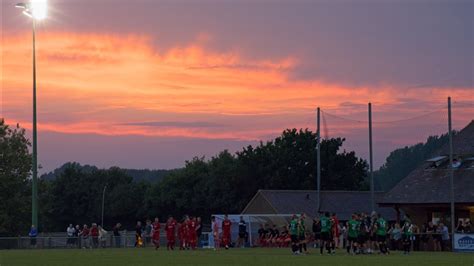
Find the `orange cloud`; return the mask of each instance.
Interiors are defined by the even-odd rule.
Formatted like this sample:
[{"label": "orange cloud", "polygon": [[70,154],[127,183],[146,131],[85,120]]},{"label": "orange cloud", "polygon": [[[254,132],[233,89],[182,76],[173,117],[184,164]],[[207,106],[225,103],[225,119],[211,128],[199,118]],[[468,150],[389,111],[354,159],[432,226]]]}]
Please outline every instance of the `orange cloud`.
[{"label": "orange cloud", "polygon": [[[255,139],[277,133],[286,127],[306,127],[314,122],[314,110],[317,105],[342,115],[340,105],[345,102],[364,104],[369,100],[386,109],[399,104],[399,97],[419,99],[442,99],[450,94],[454,97],[474,100],[471,88],[434,88],[399,91],[396,86],[385,86],[381,88],[351,87],[317,81],[301,81],[289,79],[290,73],[299,63],[291,56],[277,60],[248,60],[236,52],[218,53],[204,49],[199,43],[211,36],[201,35],[195,43],[158,53],[147,36],[125,35],[109,35],[57,32],[45,33],[41,32],[38,37],[38,101],[40,129],[66,133],[93,133],[111,135],[133,134],[151,136],[181,136],[185,137]],[[2,84],[4,117],[28,126],[31,110],[31,59],[29,34],[5,35],[2,42],[3,66]],[[124,125],[130,122],[163,121],[190,121],[194,119],[205,121],[218,121],[226,126],[218,128],[162,126]],[[414,113],[412,109],[400,112]]]}]

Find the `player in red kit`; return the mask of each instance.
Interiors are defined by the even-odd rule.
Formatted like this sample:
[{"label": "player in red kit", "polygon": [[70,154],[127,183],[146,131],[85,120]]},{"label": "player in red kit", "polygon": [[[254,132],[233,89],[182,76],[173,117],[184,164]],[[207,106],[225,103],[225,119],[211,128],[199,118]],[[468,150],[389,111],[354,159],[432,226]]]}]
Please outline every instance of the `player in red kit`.
[{"label": "player in red kit", "polygon": [[228,215],[226,214],[222,223],[222,242],[225,247],[225,249],[228,249],[230,245],[231,239],[231,228],[232,222],[228,219]]},{"label": "player in red kit", "polygon": [[187,223],[187,232],[189,247],[193,249],[196,249],[197,241],[197,231],[196,233],[197,226],[197,222],[195,218],[193,217],[189,219]]},{"label": "player in red kit", "polygon": [[335,253],[335,248],[339,246],[339,238],[340,234],[339,227],[339,221],[336,215],[336,213],[333,213],[332,216],[331,221],[332,219],[332,226],[331,230],[332,236],[333,237],[331,245],[332,253]]},{"label": "player in red kit", "polygon": [[152,241],[155,247],[155,250],[159,248],[160,246],[160,227],[161,227],[159,222],[159,218],[156,217],[153,224],[152,225]]},{"label": "player in red kit", "polygon": [[181,250],[185,249],[186,244],[185,240],[186,236],[185,237],[186,229],[186,225],[184,221],[182,223],[178,223],[177,226],[178,235],[179,245],[179,249]]},{"label": "player in red kit", "polygon": [[174,250],[175,242],[175,233],[176,221],[172,218],[174,217],[169,217],[166,224],[165,231],[166,229],[167,245],[167,249],[170,250]]}]

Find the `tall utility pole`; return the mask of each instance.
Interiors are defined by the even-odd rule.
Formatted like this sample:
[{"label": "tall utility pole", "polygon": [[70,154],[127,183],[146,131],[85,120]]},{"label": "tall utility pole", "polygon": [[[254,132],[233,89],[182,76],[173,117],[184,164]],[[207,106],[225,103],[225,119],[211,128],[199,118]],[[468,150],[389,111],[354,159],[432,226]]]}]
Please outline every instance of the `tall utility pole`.
[{"label": "tall utility pole", "polygon": [[316,146],[317,152],[317,208],[316,208],[319,213],[320,209],[321,203],[320,205],[321,200],[320,191],[321,173],[321,169],[320,164],[321,166],[320,157],[320,142],[321,144],[320,135],[321,137],[320,130],[320,109],[318,106],[317,111],[317,142]]},{"label": "tall utility pole", "polygon": [[370,182],[371,202],[371,207],[372,211],[375,211],[375,205],[374,186],[373,167],[373,154],[372,135],[372,106],[370,102],[369,101],[368,105],[369,135],[369,144],[370,164]]},{"label": "tall utility pole", "polygon": [[451,97],[448,97],[448,120],[449,142],[449,162],[450,184],[450,202],[451,222],[451,226],[452,238],[451,236],[452,243],[452,247],[454,247],[454,243],[455,221],[455,215],[454,194],[454,177],[453,156],[453,151],[452,130],[452,126]]},{"label": "tall utility pole", "polygon": [[104,227],[104,212],[105,198],[105,194],[107,186],[106,184],[103,189],[102,197],[102,201],[101,218],[101,225],[103,229]]},{"label": "tall utility pole", "polygon": [[32,47],[33,79],[33,136],[32,159],[32,225],[35,225],[38,229],[38,201],[37,182],[38,176],[37,143],[37,114],[36,97],[37,99],[36,90],[36,51],[35,47],[36,37],[36,20],[41,20],[46,18],[47,14],[47,0],[43,0],[41,1],[30,1],[27,3],[19,3],[14,6],[23,10],[22,13],[32,19]]},{"label": "tall utility pole", "polygon": [[32,38],[33,44],[33,134],[32,167],[32,224],[39,228],[38,221],[38,201],[37,184],[38,174],[37,169],[38,171],[37,164],[37,114],[36,109],[37,111],[36,102],[36,60],[35,43],[36,21],[35,19],[32,19],[33,27],[33,34]]}]

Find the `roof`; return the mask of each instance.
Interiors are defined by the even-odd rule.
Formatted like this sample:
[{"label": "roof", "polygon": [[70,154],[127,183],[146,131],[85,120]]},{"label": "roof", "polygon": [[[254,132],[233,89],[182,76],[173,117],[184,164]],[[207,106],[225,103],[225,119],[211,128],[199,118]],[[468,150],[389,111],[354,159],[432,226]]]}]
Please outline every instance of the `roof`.
[{"label": "roof", "polygon": [[[253,199],[249,203],[242,213],[245,213],[255,199],[259,196],[263,197],[273,209],[268,211],[279,214],[292,214],[305,213],[311,216],[315,216],[318,212],[317,207],[317,190],[259,190]],[[371,213],[370,200],[370,191],[321,191],[321,202],[320,211],[325,212],[335,212],[341,220],[348,220],[353,212],[358,212]],[[376,211],[391,221],[396,219],[396,212],[392,208],[382,207],[377,207]],[[383,192],[375,192],[376,202],[383,198]]]},{"label": "roof", "polygon": [[[468,125],[459,132],[453,136],[453,155],[474,155],[474,119]],[[439,151],[434,154],[439,156],[442,155],[449,155],[449,145],[444,145]]]},{"label": "roof", "polygon": [[[428,160],[421,165],[398,183],[394,188],[385,194],[384,198],[379,202],[382,204],[435,204],[433,203],[444,204],[450,202],[450,173],[449,162],[445,161],[435,167],[432,165],[432,161]],[[455,158],[462,157],[463,164],[454,170],[454,191],[456,203],[474,203],[474,162],[468,159],[474,155],[474,120],[470,124],[453,137],[453,153]],[[441,156],[446,155],[449,151],[449,146],[445,145],[437,152],[432,156]]]}]

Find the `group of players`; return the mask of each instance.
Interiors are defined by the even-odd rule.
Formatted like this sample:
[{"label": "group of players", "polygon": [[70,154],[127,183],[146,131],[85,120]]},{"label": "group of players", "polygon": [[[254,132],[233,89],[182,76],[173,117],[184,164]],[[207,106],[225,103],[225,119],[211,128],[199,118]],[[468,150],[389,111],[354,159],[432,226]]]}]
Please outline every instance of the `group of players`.
[{"label": "group of players", "polygon": [[[258,245],[264,247],[287,247],[291,245],[291,252],[296,255],[307,253],[307,245],[312,239],[320,247],[320,254],[324,254],[324,248],[330,254],[334,254],[339,241],[342,228],[336,215],[327,212],[313,220],[313,236],[309,237],[305,226],[306,214],[293,215],[288,226],[284,226],[279,230],[276,225],[270,226],[261,225],[258,231]],[[380,254],[386,255],[390,253],[386,243],[387,239],[388,223],[381,215],[374,212],[370,216],[363,213],[354,213],[346,224],[345,228],[346,242],[346,250],[348,254],[369,254],[378,249]],[[164,229],[166,236],[168,250],[174,250],[176,243],[176,237],[178,238],[179,249],[196,249],[201,229],[201,218],[186,216],[180,223],[170,216],[167,221]],[[215,217],[211,217],[211,226],[215,248],[224,247],[228,249],[231,245],[231,229],[232,223],[226,214],[222,223],[218,224]],[[410,252],[413,229],[413,225],[407,215],[402,228],[402,241],[405,255]],[[152,226],[152,242],[157,250],[160,245],[160,232],[161,226],[158,218],[154,219]],[[142,233],[141,224],[137,223],[136,246],[142,246]]]},{"label": "group of players", "polygon": [[[164,230],[166,235],[167,243],[167,250],[173,250],[176,245],[176,236],[178,239],[179,243],[179,249],[196,249],[198,242],[198,236],[201,230],[201,220],[199,217],[185,216],[183,220],[180,223],[171,216],[170,216],[165,224]],[[155,218],[154,222],[151,224],[152,228],[151,233],[151,241],[157,250],[160,246],[160,234],[161,226],[159,218]],[[140,248],[143,244],[143,236],[141,224],[142,223],[138,222],[136,228],[136,232],[135,236],[136,240],[135,246]]]},{"label": "group of players", "polygon": [[[347,221],[345,229],[346,233],[346,250],[348,254],[369,254],[378,249],[380,254],[388,255],[390,253],[386,243],[387,239],[388,224],[381,214],[376,214],[374,211],[371,216],[362,213],[358,214],[356,213],[352,214],[351,219]],[[331,214],[327,212],[320,217],[313,220],[313,226],[314,240],[319,246],[321,255],[324,254],[324,248],[328,254],[335,254],[335,249],[339,244],[341,227],[335,213]],[[294,254],[303,254],[308,252],[306,246],[309,241],[307,237],[305,225],[304,223],[306,218],[304,214],[299,216],[293,215],[289,228],[291,243],[291,249]],[[402,229],[402,235],[404,254],[408,254],[410,250],[413,231],[413,226],[408,216],[406,216]]]},{"label": "group of players", "polygon": [[257,245],[261,247],[277,247],[281,248],[290,246],[291,238],[287,226],[281,226],[280,231],[276,225],[271,226],[267,224],[261,224],[258,233],[258,240]]}]

